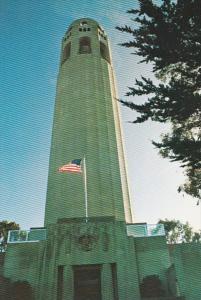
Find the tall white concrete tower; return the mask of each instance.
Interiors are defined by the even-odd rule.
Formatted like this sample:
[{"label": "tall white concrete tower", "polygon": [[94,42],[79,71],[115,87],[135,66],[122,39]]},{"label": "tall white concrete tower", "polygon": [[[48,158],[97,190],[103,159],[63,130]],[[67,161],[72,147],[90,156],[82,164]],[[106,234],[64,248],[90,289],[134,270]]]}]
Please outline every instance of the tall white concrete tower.
[{"label": "tall white concrete tower", "polygon": [[88,204],[88,217],[110,217],[131,223],[132,219],[129,197],[126,171],[123,150],[118,104],[111,57],[107,35],[103,29],[96,21],[89,19],[81,19],[73,22],[63,37],[60,66],[58,78],[54,120],[50,160],[45,220],[45,225],[55,223],[60,219],[85,217],[85,207],[83,181],[83,177],[76,174],[59,174],[56,169],[71,160],[86,157]]}]

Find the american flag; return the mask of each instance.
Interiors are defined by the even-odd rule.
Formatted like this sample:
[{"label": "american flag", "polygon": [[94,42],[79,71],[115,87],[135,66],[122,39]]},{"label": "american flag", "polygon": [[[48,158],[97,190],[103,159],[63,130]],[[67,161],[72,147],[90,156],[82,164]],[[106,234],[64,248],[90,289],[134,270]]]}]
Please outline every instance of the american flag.
[{"label": "american flag", "polygon": [[82,159],[77,159],[73,160],[67,164],[60,167],[59,166],[58,172],[63,173],[82,173],[81,164]]}]

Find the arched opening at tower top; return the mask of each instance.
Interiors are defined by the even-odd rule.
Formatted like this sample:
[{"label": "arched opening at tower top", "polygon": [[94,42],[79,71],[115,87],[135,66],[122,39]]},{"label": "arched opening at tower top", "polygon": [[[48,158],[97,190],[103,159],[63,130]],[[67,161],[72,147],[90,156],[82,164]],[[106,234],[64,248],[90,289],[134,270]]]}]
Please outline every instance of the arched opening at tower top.
[{"label": "arched opening at tower top", "polygon": [[104,43],[100,41],[100,53],[103,59],[104,59],[110,63],[110,59],[109,50],[108,48]]},{"label": "arched opening at tower top", "polygon": [[64,48],[62,56],[62,63],[66,61],[70,56],[71,48],[71,43],[69,42]]},{"label": "arched opening at tower top", "polygon": [[82,54],[86,54],[91,53],[91,41],[89,37],[81,37],[79,41],[79,53]]}]

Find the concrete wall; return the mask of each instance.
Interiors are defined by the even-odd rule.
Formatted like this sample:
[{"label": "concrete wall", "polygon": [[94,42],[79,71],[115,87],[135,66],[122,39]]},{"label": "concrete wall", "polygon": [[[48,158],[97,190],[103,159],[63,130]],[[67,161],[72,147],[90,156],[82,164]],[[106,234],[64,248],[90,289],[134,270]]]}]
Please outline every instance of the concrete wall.
[{"label": "concrete wall", "polygon": [[111,269],[111,264],[115,262],[117,269],[117,285],[119,300],[140,300],[138,278],[135,254],[135,249],[132,242],[126,235],[126,228],[124,222],[117,222],[100,220],[96,219],[96,221],[86,223],[85,220],[78,222],[62,223],[55,226],[50,225],[48,228],[48,237],[46,246],[44,250],[44,254],[43,268],[38,276],[41,283],[41,289],[38,295],[38,300],[51,300],[56,299],[57,279],[58,266],[62,265],[64,268],[64,279],[65,283],[64,290],[64,299],[69,300],[73,300],[73,266],[82,265],[98,264],[102,265],[102,300],[113,300],[113,289]]},{"label": "concrete wall", "polygon": [[38,274],[40,266],[42,262],[40,258],[40,251],[41,243],[35,242],[29,242],[27,243],[22,243],[8,244],[4,264],[4,277],[9,278],[11,282],[20,281],[28,281],[32,287],[36,290],[38,286]]},{"label": "concrete wall", "polygon": [[165,292],[168,293],[168,289],[167,278],[166,273],[171,264],[165,237],[163,236],[157,236],[153,237],[141,237],[135,238],[135,246],[137,258],[137,264],[139,277],[139,281],[142,282],[143,278],[149,275],[158,275],[161,280],[163,284],[163,288],[167,291]]},{"label": "concrete wall", "polygon": [[64,293],[63,295],[65,300],[72,300],[74,287],[73,276],[73,266],[99,264],[101,265],[101,286],[102,300],[114,300],[113,290],[112,264],[116,264],[117,278],[116,288],[117,287],[119,300],[140,300],[138,276],[134,243],[132,238],[128,238],[126,232],[126,227],[124,222],[116,222],[112,219],[100,218],[86,223],[85,219],[63,220],[60,224],[47,226],[48,236],[45,242],[9,244],[7,249],[4,267],[4,276],[14,281],[21,281],[25,280],[29,282],[35,291],[35,299],[40,300],[55,300],[57,296],[58,267],[63,266],[64,272],[63,276],[64,284]]},{"label": "concrete wall", "polygon": [[175,267],[179,290],[181,295],[184,295],[186,300],[201,300],[201,244],[190,243],[188,244],[179,244],[170,246],[170,253],[172,261]]},{"label": "concrete wall", "polygon": [[58,266],[64,266],[64,300],[73,300],[73,291],[74,287],[73,278],[73,266],[78,265],[83,265],[98,264],[102,265],[101,277],[102,295],[102,300],[113,300],[113,288],[111,268],[111,264],[116,264],[117,272],[117,285],[119,300],[140,300],[139,286],[145,276],[152,275],[158,275],[161,280],[167,296],[172,296],[174,300],[176,296],[184,296],[186,300],[201,300],[201,244],[187,244],[171,245],[169,250],[164,237],[138,237],[140,238],[127,237],[126,232],[126,227],[124,222],[117,222],[110,218],[97,218],[87,223],[84,219],[62,220],[60,224],[48,226],[48,236],[46,241],[36,242],[9,244],[4,258],[4,254],[0,255],[1,264],[0,271],[4,260],[4,275],[13,282],[27,280],[35,290],[35,299],[40,300],[55,300],[57,291]]}]

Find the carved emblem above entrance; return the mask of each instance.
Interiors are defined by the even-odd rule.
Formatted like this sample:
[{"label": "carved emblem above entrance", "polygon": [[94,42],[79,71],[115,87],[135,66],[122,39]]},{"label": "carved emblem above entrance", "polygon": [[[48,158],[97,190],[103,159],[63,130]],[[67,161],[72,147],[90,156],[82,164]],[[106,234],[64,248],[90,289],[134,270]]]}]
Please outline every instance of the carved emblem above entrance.
[{"label": "carved emblem above entrance", "polygon": [[88,234],[83,234],[85,235],[81,235],[78,239],[78,241],[79,247],[82,249],[80,250],[87,251],[91,251],[94,247],[98,239],[97,236],[92,235]]}]

